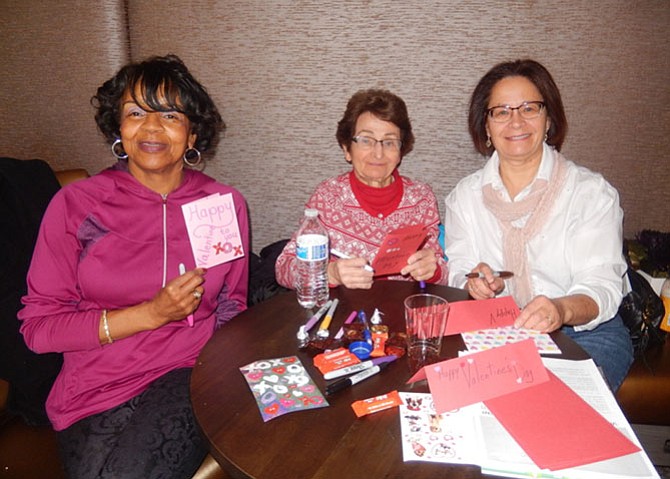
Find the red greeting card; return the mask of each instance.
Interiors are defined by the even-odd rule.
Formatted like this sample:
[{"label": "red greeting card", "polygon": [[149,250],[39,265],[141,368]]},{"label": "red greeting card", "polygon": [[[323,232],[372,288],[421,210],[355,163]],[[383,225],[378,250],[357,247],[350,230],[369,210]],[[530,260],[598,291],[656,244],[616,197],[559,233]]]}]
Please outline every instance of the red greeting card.
[{"label": "red greeting card", "polygon": [[503,296],[490,299],[467,301],[462,301],[450,303],[450,309],[445,334],[445,336],[466,332],[511,326],[520,313],[519,309],[514,300],[511,296]]},{"label": "red greeting card", "polygon": [[383,276],[399,273],[402,268],[406,266],[408,258],[419,248],[424,241],[427,235],[427,231],[423,225],[414,225],[412,226],[400,228],[386,235],[380,247],[378,252],[371,265],[375,272],[375,276]]},{"label": "red greeting card", "polygon": [[427,366],[423,368],[426,375],[437,413],[441,413],[517,391],[548,381],[548,375],[533,341],[529,339],[522,341],[448,360]]}]

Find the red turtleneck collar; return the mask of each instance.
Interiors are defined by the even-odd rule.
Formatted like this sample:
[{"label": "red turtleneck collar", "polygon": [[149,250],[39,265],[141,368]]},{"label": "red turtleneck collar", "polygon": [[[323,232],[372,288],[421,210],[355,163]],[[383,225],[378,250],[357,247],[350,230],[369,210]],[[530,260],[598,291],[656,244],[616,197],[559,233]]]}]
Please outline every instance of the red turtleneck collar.
[{"label": "red turtleneck collar", "polygon": [[349,177],[352,190],[361,207],[369,214],[379,218],[383,218],[394,212],[400,204],[404,190],[403,184],[397,169],[392,174],[393,180],[391,184],[385,187],[379,188],[366,185],[357,178],[353,170],[350,173]]}]

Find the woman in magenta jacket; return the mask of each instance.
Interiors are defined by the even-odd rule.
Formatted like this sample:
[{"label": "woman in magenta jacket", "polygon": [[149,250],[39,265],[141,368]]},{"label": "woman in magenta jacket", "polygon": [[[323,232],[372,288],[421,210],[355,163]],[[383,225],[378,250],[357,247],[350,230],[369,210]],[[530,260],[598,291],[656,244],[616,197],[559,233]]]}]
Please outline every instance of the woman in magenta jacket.
[{"label": "woman in magenta jacket", "polygon": [[[63,460],[69,477],[190,477],[206,455],[191,410],[188,392],[190,372],[201,349],[217,327],[246,308],[248,265],[246,256],[205,270],[196,267],[181,206],[215,193],[232,194],[244,251],[248,251],[248,221],[244,197],[234,189],[188,167],[199,162],[224,125],[216,107],[204,88],[194,79],[179,58],[169,55],[126,66],[99,88],[94,100],[97,125],[106,137],[119,161],[112,167],[88,179],[68,185],[55,196],[44,217],[28,277],[28,294],[23,298],[24,308],[20,313],[21,330],[29,347],[37,352],[63,352],[65,362],[47,400],[47,413],[58,434]],[[185,263],[187,271],[181,275],[180,264]],[[187,319],[192,314],[192,327]]]}]

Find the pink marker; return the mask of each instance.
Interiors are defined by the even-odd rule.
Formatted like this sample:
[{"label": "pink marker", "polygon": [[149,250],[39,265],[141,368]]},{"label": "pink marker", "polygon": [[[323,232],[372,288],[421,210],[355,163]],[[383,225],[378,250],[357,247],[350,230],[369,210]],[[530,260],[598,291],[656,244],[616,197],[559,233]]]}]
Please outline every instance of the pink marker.
[{"label": "pink marker", "polygon": [[[355,318],[358,312],[354,311],[353,311],[345,321],[344,324],[350,324]],[[342,337],[344,333],[344,329],[342,326],[337,333],[334,338],[338,339]]]},{"label": "pink marker", "polygon": [[[190,328],[194,326],[194,318],[193,314],[189,314],[186,319]],[[179,265],[179,271],[180,275],[183,275],[186,271],[185,265],[181,262]]]}]

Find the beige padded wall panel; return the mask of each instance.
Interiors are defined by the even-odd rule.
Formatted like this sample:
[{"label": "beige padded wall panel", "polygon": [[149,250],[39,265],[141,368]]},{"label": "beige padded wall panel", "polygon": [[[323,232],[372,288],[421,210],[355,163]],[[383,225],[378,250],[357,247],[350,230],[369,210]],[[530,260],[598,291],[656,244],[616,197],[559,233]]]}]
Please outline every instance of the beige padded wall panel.
[{"label": "beige padded wall panel", "polygon": [[40,158],[49,162],[54,168],[84,167],[93,174],[112,163],[111,153],[96,128],[90,99],[100,84],[114,73],[129,57],[124,0],[84,1],[0,0],[0,61],[3,73],[0,77],[0,155],[21,158]]},{"label": "beige padded wall panel", "polygon": [[216,99],[229,128],[207,170],[213,176],[240,189],[248,200],[252,216],[254,250],[288,235],[296,228],[304,203],[318,182],[348,168],[333,136],[348,97],[359,88],[386,87],[401,95],[407,102],[417,137],[415,150],[402,162],[401,173],[430,182],[441,202],[458,180],[484,163],[473,151],[466,127],[467,102],[474,85],[485,71],[498,61],[531,56],[549,67],[561,87],[571,129],[563,151],[573,160],[603,173],[620,191],[626,215],[625,228],[628,235],[645,226],[670,231],[670,169],[667,158],[670,147],[670,53],[670,4],[667,0],[625,1],[465,1],[270,1],[183,1],[172,7],[156,8],[156,2],[129,0],[129,20],[133,58],[172,51],[179,54]]}]

